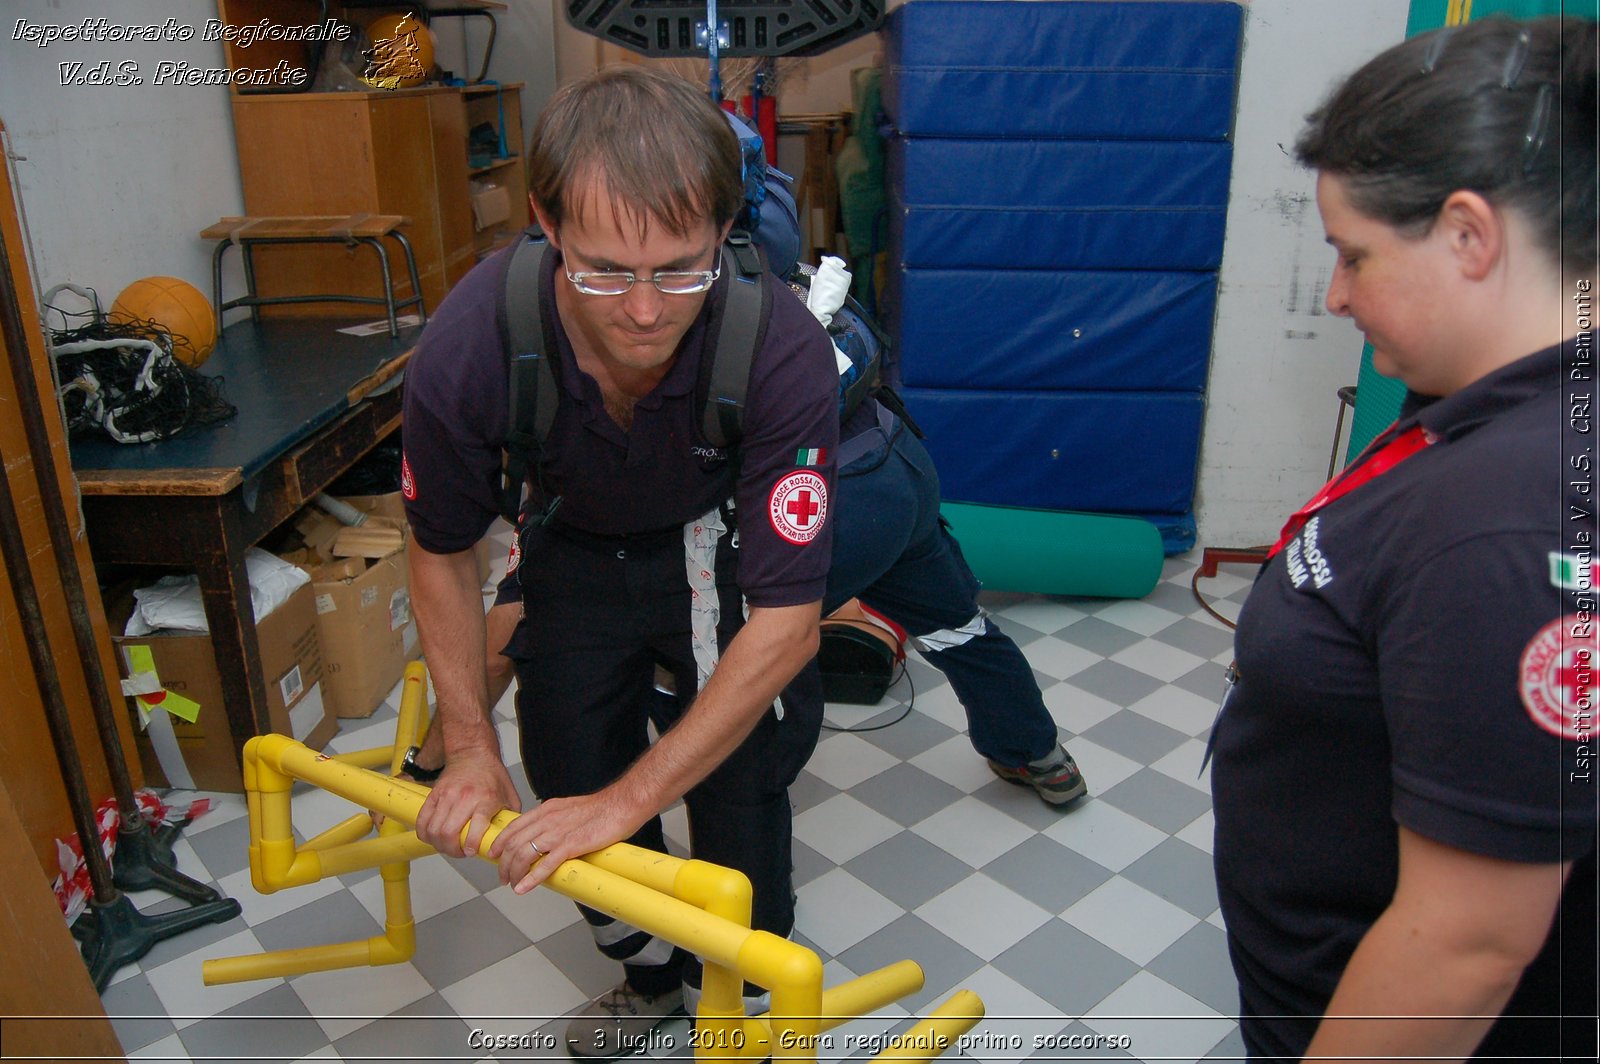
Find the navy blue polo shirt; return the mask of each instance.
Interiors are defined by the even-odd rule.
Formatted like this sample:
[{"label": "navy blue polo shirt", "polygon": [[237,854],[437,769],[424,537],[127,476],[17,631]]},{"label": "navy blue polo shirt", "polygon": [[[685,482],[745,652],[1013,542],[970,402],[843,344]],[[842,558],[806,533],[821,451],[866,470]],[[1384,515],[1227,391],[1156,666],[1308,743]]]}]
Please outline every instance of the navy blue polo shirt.
[{"label": "navy blue polo shirt", "polygon": [[[1216,871],[1245,1013],[1262,1017],[1245,1022],[1251,1048],[1299,1059],[1357,943],[1393,898],[1398,866],[1397,823],[1450,846],[1507,861],[1552,862],[1589,858],[1572,885],[1592,892],[1597,789],[1588,768],[1594,747],[1592,710],[1564,737],[1556,706],[1588,701],[1594,687],[1578,670],[1594,666],[1593,585],[1571,575],[1590,560],[1594,502],[1572,486],[1562,365],[1574,356],[1570,343],[1526,357],[1445,398],[1409,397],[1394,435],[1419,423],[1436,441],[1381,476],[1324,506],[1263,569],[1240,617],[1236,640],[1239,682],[1216,728],[1213,776]],[[1594,915],[1589,903],[1587,939],[1567,947],[1567,960],[1593,969]],[[1561,955],[1551,942],[1523,986],[1542,985]],[[1553,1013],[1558,1004],[1524,998],[1511,1011]],[[1572,520],[1572,504],[1588,514],[1586,527]]]},{"label": "navy blue polo shirt", "polygon": [[[755,606],[795,605],[822,598],[831,550],[832,523],[828,518],[838,432],[838,375],[827,333],[802,305],[766,275],[772,310],[764,343],[754,356],[738,454],[710,446],[701,433],[696,384],[732,278],[725,275],[712,287],[701,313],[680,343],[675,363],[655,389],[636,403],[633,424],[626,433],[606,414],[596,380],[582,371],[553,307],[558,254],[550,254],[540,279],[540,295],[557,331],[560,399],[539,475],[529,474],[534,505],[542,509],[546,492],[563,496],[556,521],[594,535],[639,535],[677,528],[732,498],[735,503],[740,539],[739,583],[747,599]],[[430,319],[406,371],[404,489],[407,513],[419,546],[436,554],[465,550],[480,539],[499,510],[496,490],[509,417],[506,359],[494,313],[509,249],[480,263],[455,287]]]}]

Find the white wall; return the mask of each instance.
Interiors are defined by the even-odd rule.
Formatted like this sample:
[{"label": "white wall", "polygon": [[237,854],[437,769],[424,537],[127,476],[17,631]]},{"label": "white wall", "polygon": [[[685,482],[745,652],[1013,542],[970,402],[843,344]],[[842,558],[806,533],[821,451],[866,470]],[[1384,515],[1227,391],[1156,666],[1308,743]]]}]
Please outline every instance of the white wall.
[{"label": "white wall", "polygon": [[[205,22],[218,16],[214,0],[7,0],[0,8],[0,116],[10,137],[21,202],[31,236],[33,274],[41,291],[65,280],[97,289],[106,307],[129,282],[151,274],[178,276],[210,295],[210,244],[195,235],[220,217],[244,211],[227,87],[223,86],[158,86],[152,83],[157,62],[168,60],[210,69],[223,66],[222,43],[200,41]],[[489,76],[502,81],[523,81],[526,114],[536,113],[555,86],[550,0],[515,0],[497,15],[499,29]],[[63,25],[103,16],[120,24],[193,26],[194,40],[151,43],[89,43],[58,41],[43,47],[14,39],[17,22]],[[436,19],[439,61],[462,76],[476,75],[487,31],[481,19]],[[87,68],[104,61],[137,63],[145,85],[62,86],[59,64],[82,62]],[[228,256],[227,293],[240,293],[236,256]],[[62,304],[79,310],[75,297],[66,296]]]},{"label": "white wall", "polygon": [[1337,412],[1336,388],[1355,383],[1363,339],[1350,321],[1329,316],[1323,303],[1335,256],[1325,243],[1314,200],[1314,176],[1294,163],[1290,153],[1306,116],[1337,81],[1370,57],[1403,38],[1409,0],[1345,0],[1333,5],[1297,0],[1252,0],[1248,5],[1230,201],[1199,483],[1198,521],[1203,545],[1241,546],[1273,541],[1283,520],[1321,485],[1327,471]]},{"label": "white wall", "polygon": [[[242,201],[226,87],[159,86],[152,83],[157,62],[166,60],[213,68],[222,65],[222,44],[198,40],[206,20],[217,16],[213,0],[131,0],[113,5],[87,0],[11,0],[0,17],[0,115],[10,135],[19,195],[31,237],[33,277],[42,290],[65,280],[97,289],[106,307],[129,282],[148,275],[177,275],[209,293],[209,245],[195,235],[222,215],[241,213]],[[196,30],[191,42],[113,43],[54,42],[44,47],[13,39],[18,19],[34,24],[77,24],[90,17],[109,17],[124,24],[161,25],[168,19]],[[144,85],[102,86],[62,85],[59,64],[82,62],[88,68],[108,59],[114,72],[124,62],[137,63]]]}]

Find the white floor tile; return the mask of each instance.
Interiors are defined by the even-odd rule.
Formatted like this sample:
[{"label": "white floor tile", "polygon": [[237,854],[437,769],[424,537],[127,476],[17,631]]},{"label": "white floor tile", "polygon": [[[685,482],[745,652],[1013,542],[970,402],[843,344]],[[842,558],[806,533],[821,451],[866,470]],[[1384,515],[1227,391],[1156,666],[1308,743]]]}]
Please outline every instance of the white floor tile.
[{"label": "white floor tile", "polygon": [[913,830],[919,835],[976,868],[983,866],[1032,836],[1032,830],[990,805],[969,795],[955,802],[913,826]]},{"label": "white floor tile", "polygon": [[1152,639],[1146,639],[1127,647],[1111,656],[1111,660],[1156,678],[1166,683],[1171,683],[1205,663],[1205,659],[1189,652]]},{"label": "white floor tile", "polygon": [[983,1000],[985,1017],[957,1042],[956,1050],[946,1054],[947,1059],[974,1059],[999,1064],[1012,1062],[1031,1056],[1042,1039],[1060,1030],[1068,1021],[1055,1008],[1018,982],[990,966],[985,966],[962,983],[963,988],[972,990]]},{"label": "white floor tile", "polygon": [[573,902],[552,890],[538,889],[523,895],[516,895],[509,886],[501,885],[483,896],[528,938],[529,942],[537,942],[579,921],[581,917]]},{"label": "white floor tile", "polygon": [[1049,676],[1059,679],[1067,679],[1102,660],[1102,656],[1084,648],[1051,635],[1047,635],[1027,645],[1022,651],[1033,667]]},{"label": "white floor tile", "polygon": [[1045,704],[1056,724],[1075,734],[1086,731],[1121,710],[1121,706],[1073,686],[1070,682],[1047,688],[1043,694]]},{"label": "white floor tile", "polygon": [[1094,611],[1096,617],[1148,637],[1165,628],[1180,619],[1180,615],[1159,607],[1136,600],[1122,600]]},{"label": "white floor tile", "polygon": [[946,683],[941,683],[935,687],[928,689],[919,689],[915,692],[913,706],[915,710],[957,731],[965,732],[968,725],[965,710],[951,687]]},{"label": "white floor tile", "polygon": [[290,980],[291,986],[332,1042],[430,995],[435,990],[410,962],[379,967],[325,971],[297,976]]},{"label": "white floor tile", "polygon": [[262,947],[252,931],[242,931],[146,971],[146,977],[174,1024],[179,1030],[248,1000],[282,983],[281,979],[275,978],[206,986],[202,977],[202,963],[208,959],[256,954],[262,952]]},{"label": "white floor tile", "polygon": [[1142,1059],[1156,1059],[1191,1064],[1201,1058],[1234,1029],[1235,1023],[1147,971],[1137,973],[1082,1018],[1086,1026],[1103,1035],[1125,1037],[1131,1042],[1130,1051]]},{"label": "white floor tile", "polygon": [[[1091,798],[1080,802],[1070,815],[1061,818],[1044,831],[1045,835],[1113,871],[1120,871],[1168,838],[1167,834],[1108,803]],[[1085,768],[1086,777],[1094,781]]]},{"label": "white floor tile", "polygon": [[1207,732],[1215,718],[1218,705],[1217,700],[1209,699],[1169,684],[1127,708],[1191,737]]},{"label": "white floor tile", "polygon": [[1065,911],[1061,918],[1141,966],[1148,964],[1199,922],[1196,917],[1139,886],[1119,876],[1107,881]]},{"label": "white floor tile", "polygon": [[1211,794],[1211,767],[1208,762],[1202,772],[1201,765],[1205,758],[1205,741],[1192,738],[1161,758],[1151,763],[1150,767],[1207,795]]},{"label": "white floor tile", "polygon": [[1070,745],[1072,753],[1088,784],[1090,795],[1107,791],[1140,771],[1143,766],[1139,762],[1112,751],[1080,735],[1073,739]]},{"label": "white floor tile", "polygon": [[985,875],[978,873],[964,879],[914,910],[917,915],[985,961],[990,961],[1049,920],[1053,915]]},{"label": "white floor tile", "polygon": [[835,868],[799,889],[795,929],[830,954],[837,955],[879,930],[903,914],[904,909],[841,868]]},{"label": "white floor tile", "polygon": [[844,790],[856,785],[899,763],[898,759],[858,735],[838,733],[825,734],[806,766],[807,771],[835,787]]},{"label": "white floor tile", "polygon": [[551,1018],[563,1015],[588,1001],[588,997],[534,947],[530,946],[440,991],[453,1010],[473,1028],[480,1028],[492,1036],[519,1036],[542,1026]]},{"label": "white floor tile", "polygon": [[996,779],[983,758],[976,753],[966,735],[955,735],[911,759],[910,762],[944,782],[968,794]]},{"label": "white floor tile", "polygon": [[250,871],[245,869],[218,880],[218,885],[224,895],[238,901],[242,910],[241,914],[246,923],[253,927],[342,889],[339,879],[330,877],[300,886],[284,888],[269,894],[258,893],[252,884]]},{"label": "white floor tile", "polygon": [[794,818],[794,836],[837,864],[842,864],[900,832],[901,826],[847,794],[841,793],[830,798]]},{"label": "white floor tile", "polygon": [[[478,896],[478,891],[452,867],[455,859],[435,855],[410,861],[410,888],[413,919],[419,923]],[[380,876],[371,876],[351,888],[351,892],[381,925],[385,922],[384,884]],[[461,860],[481,860],[475,857]]]},{"label": "white floor tile", "polygon": [[187,1064],[192,1059],[178,1034],[174,1033],[158,1041],[126,1054],[128,1060],[148,1064]]},{"label": "white floor tile", "polygon": [[1212,811],[1208,809],[1193,822],[1175,834],[1174,837],[1190,844],[1208,854],[1213,853],[1214,819]]},{"label": "white floor tile", "polygon": [[1087,616],[1084,611],[1058,602],[1041,598],[1031,598],[997,611],[997,615],[1002,621],[1011,620],[1040,632],[1048,634],[1058,631]]}]

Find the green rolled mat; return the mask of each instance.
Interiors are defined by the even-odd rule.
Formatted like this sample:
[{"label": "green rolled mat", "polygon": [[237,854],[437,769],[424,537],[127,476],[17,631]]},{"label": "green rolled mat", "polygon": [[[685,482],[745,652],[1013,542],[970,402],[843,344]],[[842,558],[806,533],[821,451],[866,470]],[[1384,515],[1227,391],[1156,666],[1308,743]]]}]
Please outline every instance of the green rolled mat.
[{"label": "green rolled mat", "polygon": [[1160,576],[1164,556],[1161,535],[1154,525],[1141,518],[972,504],[945,501],[941,507],[969,565],[988,590],[1118,598],[1140,598],[1152,591]]}]

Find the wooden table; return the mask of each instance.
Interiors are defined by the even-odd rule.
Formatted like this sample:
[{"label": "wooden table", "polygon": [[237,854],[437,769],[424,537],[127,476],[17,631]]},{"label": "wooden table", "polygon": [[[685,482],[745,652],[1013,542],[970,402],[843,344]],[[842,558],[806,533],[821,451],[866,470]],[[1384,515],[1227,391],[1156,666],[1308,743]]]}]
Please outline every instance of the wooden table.
[{"label": "wooden table", "polygon": [[102,437],[73,442],[70,453],[81,491],[91,549],[97,562],[180,569],[197,572],[222,683],[226,713],[237,752],[253,736],[270,731],[265,684],[244,559],[245,552],[314,497],[401,424],[400,379],[418,330],[355,337],[335,331],[352,322],[320,318],[238,323],[229,327],[201,372],[224,377],[226,396],[240,411],[230,422],[181,438],[151,444],[121,445]]}]

